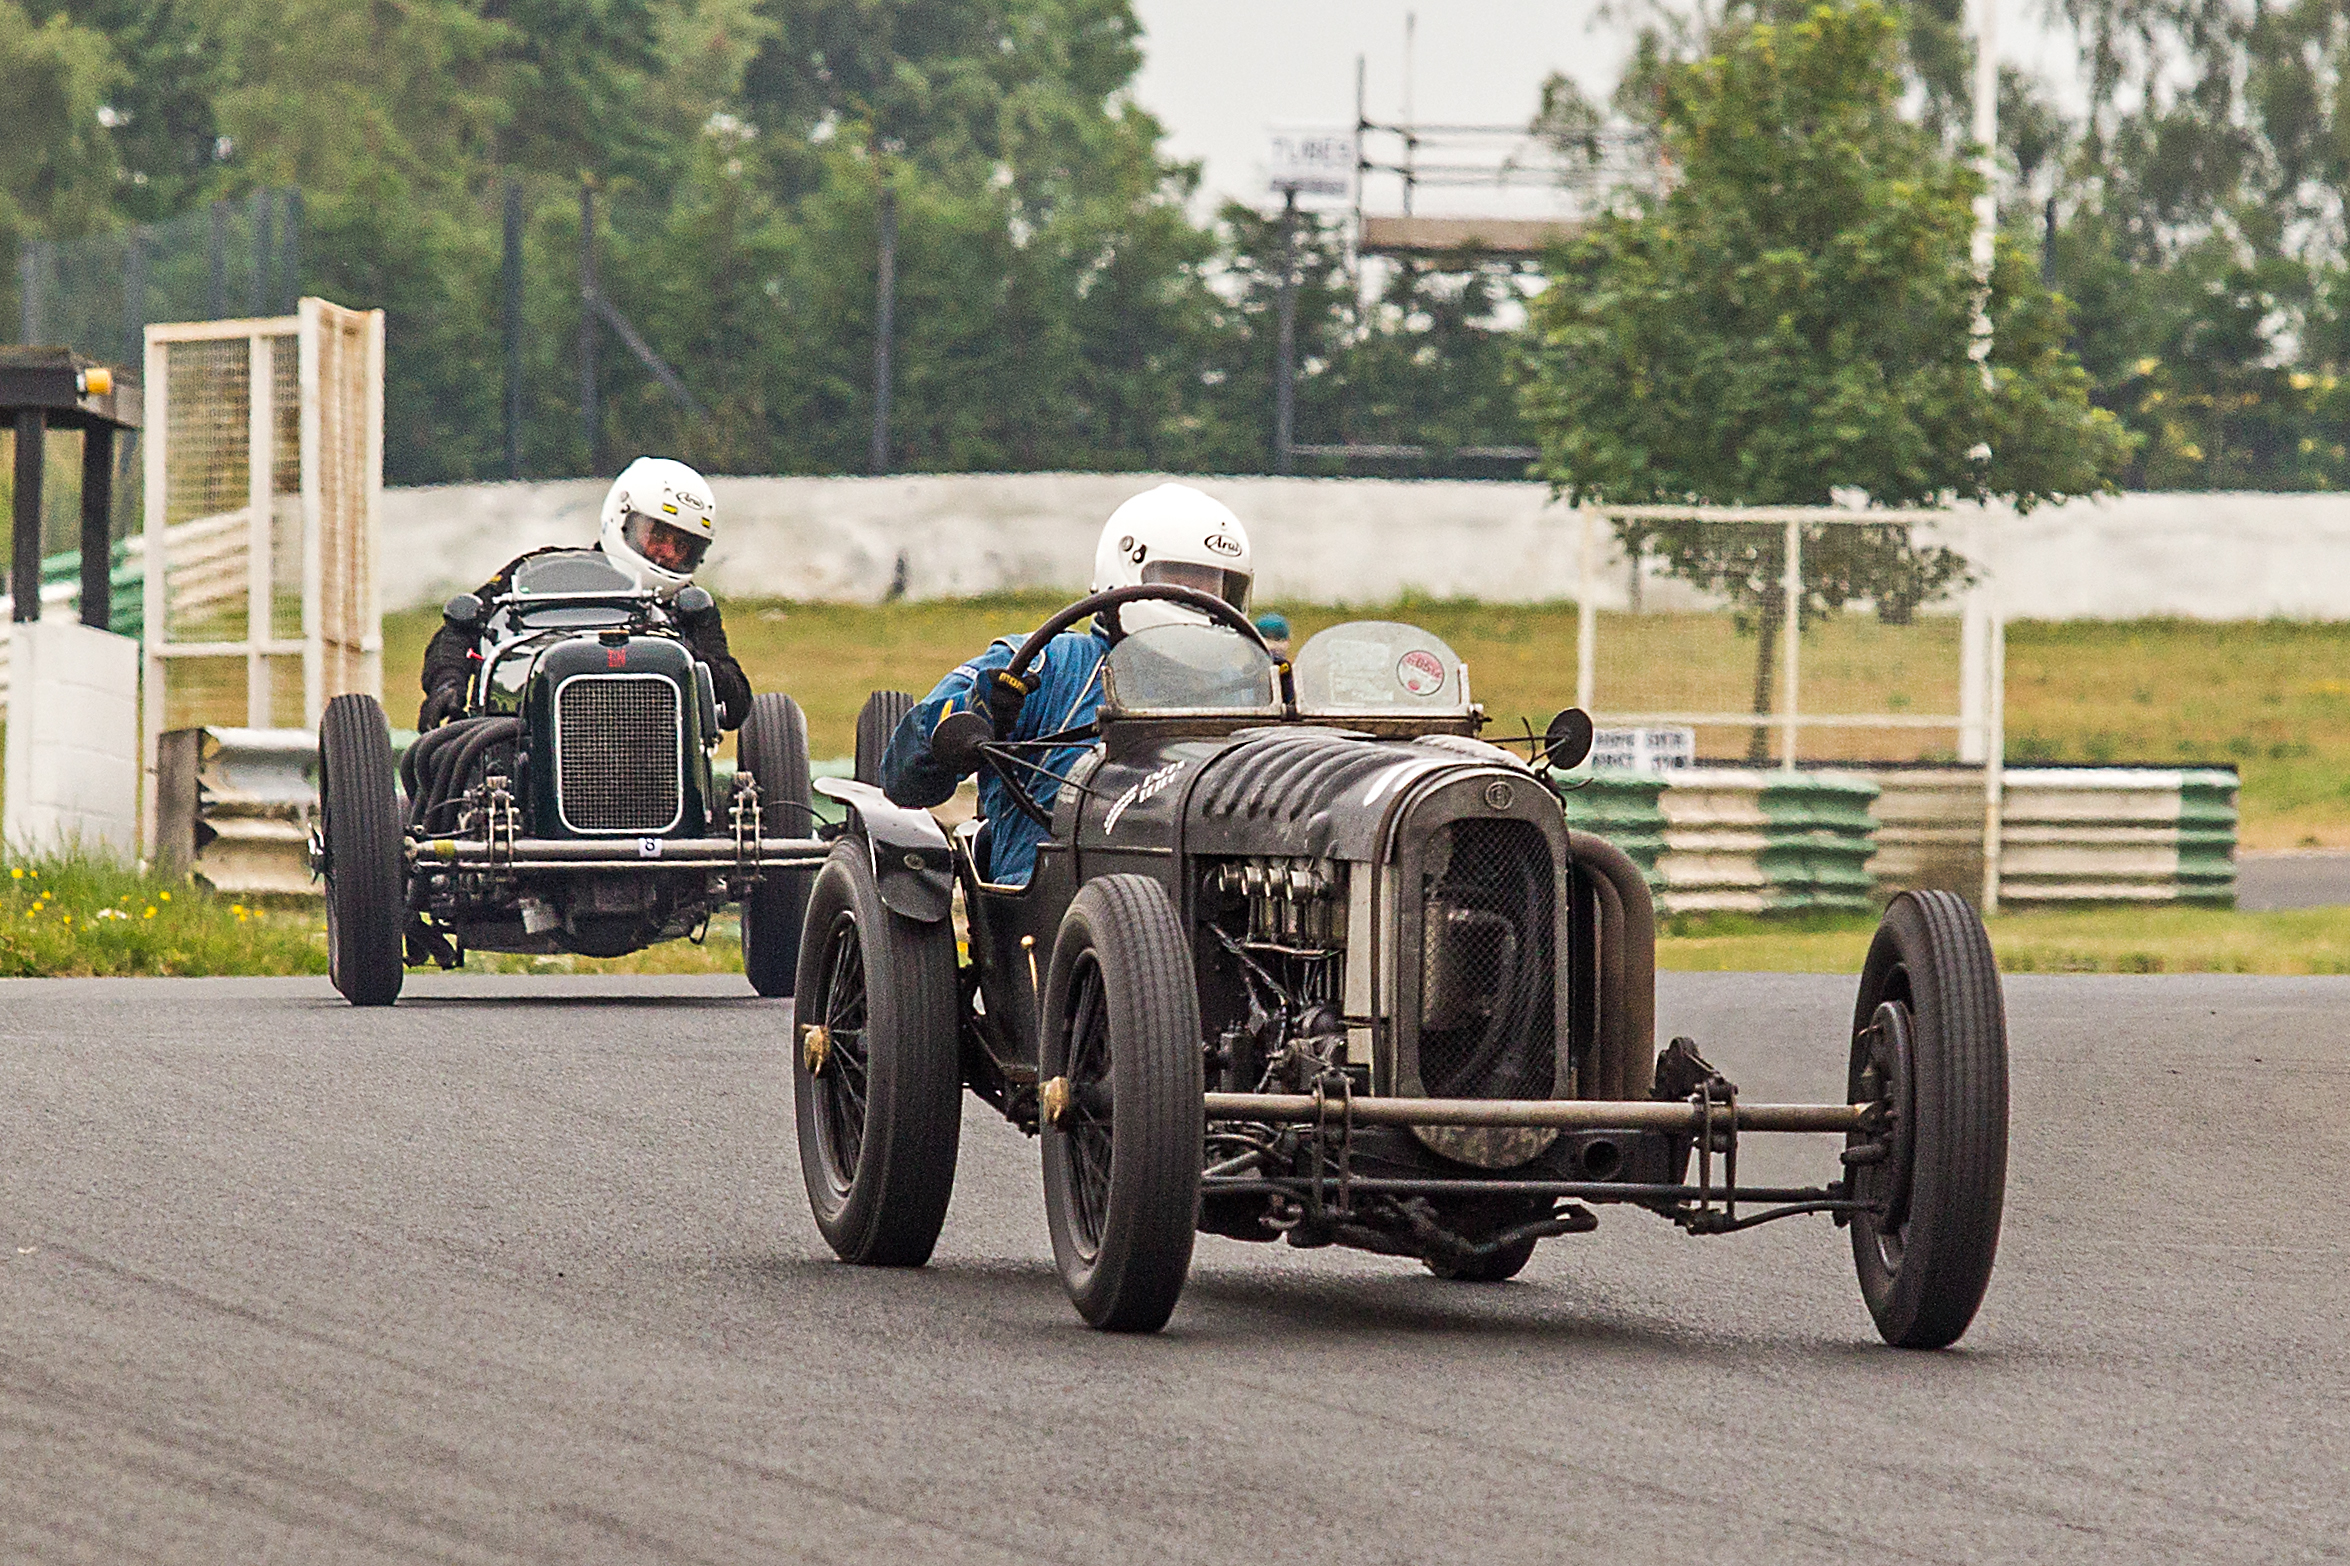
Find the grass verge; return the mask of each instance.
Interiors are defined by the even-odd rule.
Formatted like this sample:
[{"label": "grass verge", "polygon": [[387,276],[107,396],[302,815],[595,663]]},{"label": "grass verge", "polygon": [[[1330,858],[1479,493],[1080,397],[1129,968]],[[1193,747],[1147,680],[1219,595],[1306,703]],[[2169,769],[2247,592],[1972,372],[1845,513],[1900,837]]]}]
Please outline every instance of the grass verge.
[{"label": "grass verge", "polygon": [[[2255,913],[2171,906],[2156,908],[2111,907],[1999,915],[1985,922],[2004,973],[2225,973],[2294,975],[2350,973],[2350,907]],[[1682,916],[1666,920],[1658,945],[1659,967],[1679,971],[1859,972],[1876,924],[1872,916],[1786,920],[1731,916]]]},{"label": "grass verge", "polygon": [[0,977],[278,975],[323,974],[327,967],[323,917],[315,913],[270,910],[217,896],[194,882],[148,876],[86,854],[10,859],[0,883]]},{"label": "grass verge", "polygon": [[[2011,622],[2007,633],[2007,720],[2010,762],[2234,763],[2242,770],[2242,842],[2249,848],[2350,847],[2350,623],[2134,621],[2130,622]],[[726,605],[729,637],[756,688],[789,691],[806,710],[816,757],[848,755],[857,711],[871,688],[923,689],[999,635],[1025,632],[1064,601],[1054,593],[874,606],[735,600]],[[1342,618],[1402,618],[1442,635],[1468,661],[1478,696],[1497,720],[1513,730],[1522,715],[1538,729],[1575,690],[1575,610],[1572,604],[1493,604],[1409,600],[1375,607],[1284,605],[1299,640]],[[1948,649],[1912,648],[1922,663],[1910,671],[1871,638],[1869,625],[1837,623],[1807,655],[1806,683],[1863,696],[1847,663],[1866,666],[1889,709],[1913,698],[1922,709],[1945,699],[1925,689],[1929,674],[1948,674]],[[1650,615],[1634,623],[1655,635],[1631,640],[1603,626],[1611,646],[1639,645],[1645,680],[1660,691],[1710,689],[1744,666],[1752,645],[1669,631],[1676,616]],[[438,612],[426,610],[387,616],[384,665],[393,721],[412,722],[416,671]],[[1917,691],[1894,688],[1914,677]]]}]

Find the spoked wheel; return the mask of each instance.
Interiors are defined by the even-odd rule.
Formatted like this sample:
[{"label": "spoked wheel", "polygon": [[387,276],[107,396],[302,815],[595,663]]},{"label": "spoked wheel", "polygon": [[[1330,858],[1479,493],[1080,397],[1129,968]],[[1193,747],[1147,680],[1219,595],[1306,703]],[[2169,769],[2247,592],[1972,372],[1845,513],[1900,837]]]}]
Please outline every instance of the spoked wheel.
[{"label": "spoked wheel", "polygon": [[2007,1153],[2008,1083],[2004,1005],[1996,964],[1982,924],[1965,900],[1944,891],[1905,892],[1889,906],[1867,956],[1856,1009],[1849,1081],[1851,1101],[1884,1100],[1890,1112],[1882,1126],[1850,1136],[1846,1155],[1855,1196],[1873,1208],[1853,1214],[1851,1230],[1861,1290],[1884,1341],[1907,1348],[1943,1348],[1962,1336],[1981,1303],[1993,1268],[2002,1213]]},{"label": "spoked wheel", "polygon": [[1091,881],[1072,902],[1056,939],[1047,991],[1041,1066],[1042,1151],[1047,1217],[1058,1271],[1072,1301],[1087,1323],[1106,1331],[1156,1332],[1168,1320],[1184,1287],[1193,1246],[1204,1138],[1204,1077],[1197,998],[1187,942],[1162,886],[1145,876],[1119,875]]},{"label": "spoked wheel", "polygon": [[[805,719],[790,697],[771,692],[756,696],[738,737],[738,775],[750,775],[758,785],[765,836],[803,838],[813,836],[812,796]],[[768,869],[744,901],[741,914],[745,974],[761,996],[784,997],[793,995],[811,876],[807,870]]]},{"label": "spoked wheel", "polygon": [[389,1006],[396,1000],[404,979],[402,928],[405,904],[401,857],[401,821],[394,784],[395,772],[385,717],[374,698],[361,694],[335,696],[323,712],[320,729],[320,808],[330,980],[354,1006]]},{"label": "spoked wheel", "polygon": [[960,1102],[955,950],[951,923],[922,924],[891,913],[880,901],[864,843],[851,838],[838,845],[815,879],[797,980],[795,1102],[802,1171],[819,1230],[842,1260],[869,1265],[918,1266],[927,1261],[942,1227],[958,1159]]},{"label": "spoked wheel", "polygon": [[889,742],[906,713],[918,704],[918,699],[909,693],[894,691],[873,691],[859,714],[855,738],[855,776],[857,781],[877,786],[882,784],[881,765]]}]

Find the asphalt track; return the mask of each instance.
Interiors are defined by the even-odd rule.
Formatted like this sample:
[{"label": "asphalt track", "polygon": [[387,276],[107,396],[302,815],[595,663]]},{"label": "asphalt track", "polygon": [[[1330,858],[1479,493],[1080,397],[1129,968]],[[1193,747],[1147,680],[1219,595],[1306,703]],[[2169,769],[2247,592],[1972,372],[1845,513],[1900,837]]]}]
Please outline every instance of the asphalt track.
[{"label": "asphalt track", "polygon": [[[2339,1560],[2350,1545],[2350,1243],[2350,981],[2157,977],[2012,980],[2016,1128],[2006,1240],[1987,1308],[1957,1351],[1916,1356],[1878,1347],[1856,1294],[1844,1236],[1815,1218],[1699,1241],[1634,1212],[1545,1246],[1517,1284],[1447,1285],[1400,1261],[1203,1239],[1186,1301],[1162,1337],[1111,1339],[1081,1328],[1051,1275],[1032,1144],[972,1106],[957,1197],[936,1263],[920,1273],[860,1271],[832,1263],[808,1221],[791,1144],[784,1006],[739,998],[738,981],[416,980],[395,1012],[353,1013],[316,981],[24,982],[0,990],[0,1561],[1276,1561]],[[1763,1098],[1833,1091],[1851,985],[1841,978],[1669,975],[1660,1013]]]}]

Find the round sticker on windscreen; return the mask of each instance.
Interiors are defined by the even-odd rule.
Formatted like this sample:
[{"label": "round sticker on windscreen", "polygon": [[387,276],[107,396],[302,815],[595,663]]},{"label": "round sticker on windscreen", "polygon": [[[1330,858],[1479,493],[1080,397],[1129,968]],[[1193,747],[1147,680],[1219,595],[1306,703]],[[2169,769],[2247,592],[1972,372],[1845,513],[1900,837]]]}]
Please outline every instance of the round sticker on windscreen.
[{"label": "round sticker on windscreen", "polygon": [[1440,691],[1445,683],[1446,672],[1442,663],[1434,654],[1425,650],[1414,650],[1405,654],[1397,666],[1397,677],[1406,691],[1415,696],[1427,696]]}]

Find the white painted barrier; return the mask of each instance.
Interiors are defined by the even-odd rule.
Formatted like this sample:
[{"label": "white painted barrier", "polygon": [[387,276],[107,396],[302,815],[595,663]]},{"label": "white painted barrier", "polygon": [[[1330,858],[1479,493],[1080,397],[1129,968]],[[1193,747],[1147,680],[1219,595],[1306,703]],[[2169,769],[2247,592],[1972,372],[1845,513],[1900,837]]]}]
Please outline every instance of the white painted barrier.
[{"label": "white painted barrier", "polygon": [[51,620],[14,625],[11,634],[18,687],[10,706],[6,748],[6,794],[0,829],[12,851],[37,851],[78,846],[127,857],[137,853],[139,660],[136,640],[68,621]]},{"label": "white painted barrier", "polygon": [[[897,584],[912,598],[1084,586],[1099,525],[1117,503],[1167,475],[1057,474],[715,478],[722,523],[704,581],[722,595],[877,602]],[[1995,548],[2007,618],[2350,618],[2350,494],[2133,494],[2000,516]],[[1261,596],[1320,602],[1384,603],[1406,591],[1516,602],[1572,599],[1577,589],[1576,531],[1540,483],[1252,477],[1185,477],[1234,507],[1253,532]],[[592,542],[605,480],[391,489],[383,494],[382,600],[389,606],[427,605],[473,587],[527,547]],[[1688,588],[1648,575],[1642,603],[1654,611],[1695,605]],[[1629,566],[1618,555],[1603,566],[1602,608],[1629,602]],[[1954,511],[1950,544],[1969,548],[1972,512]]]}]

